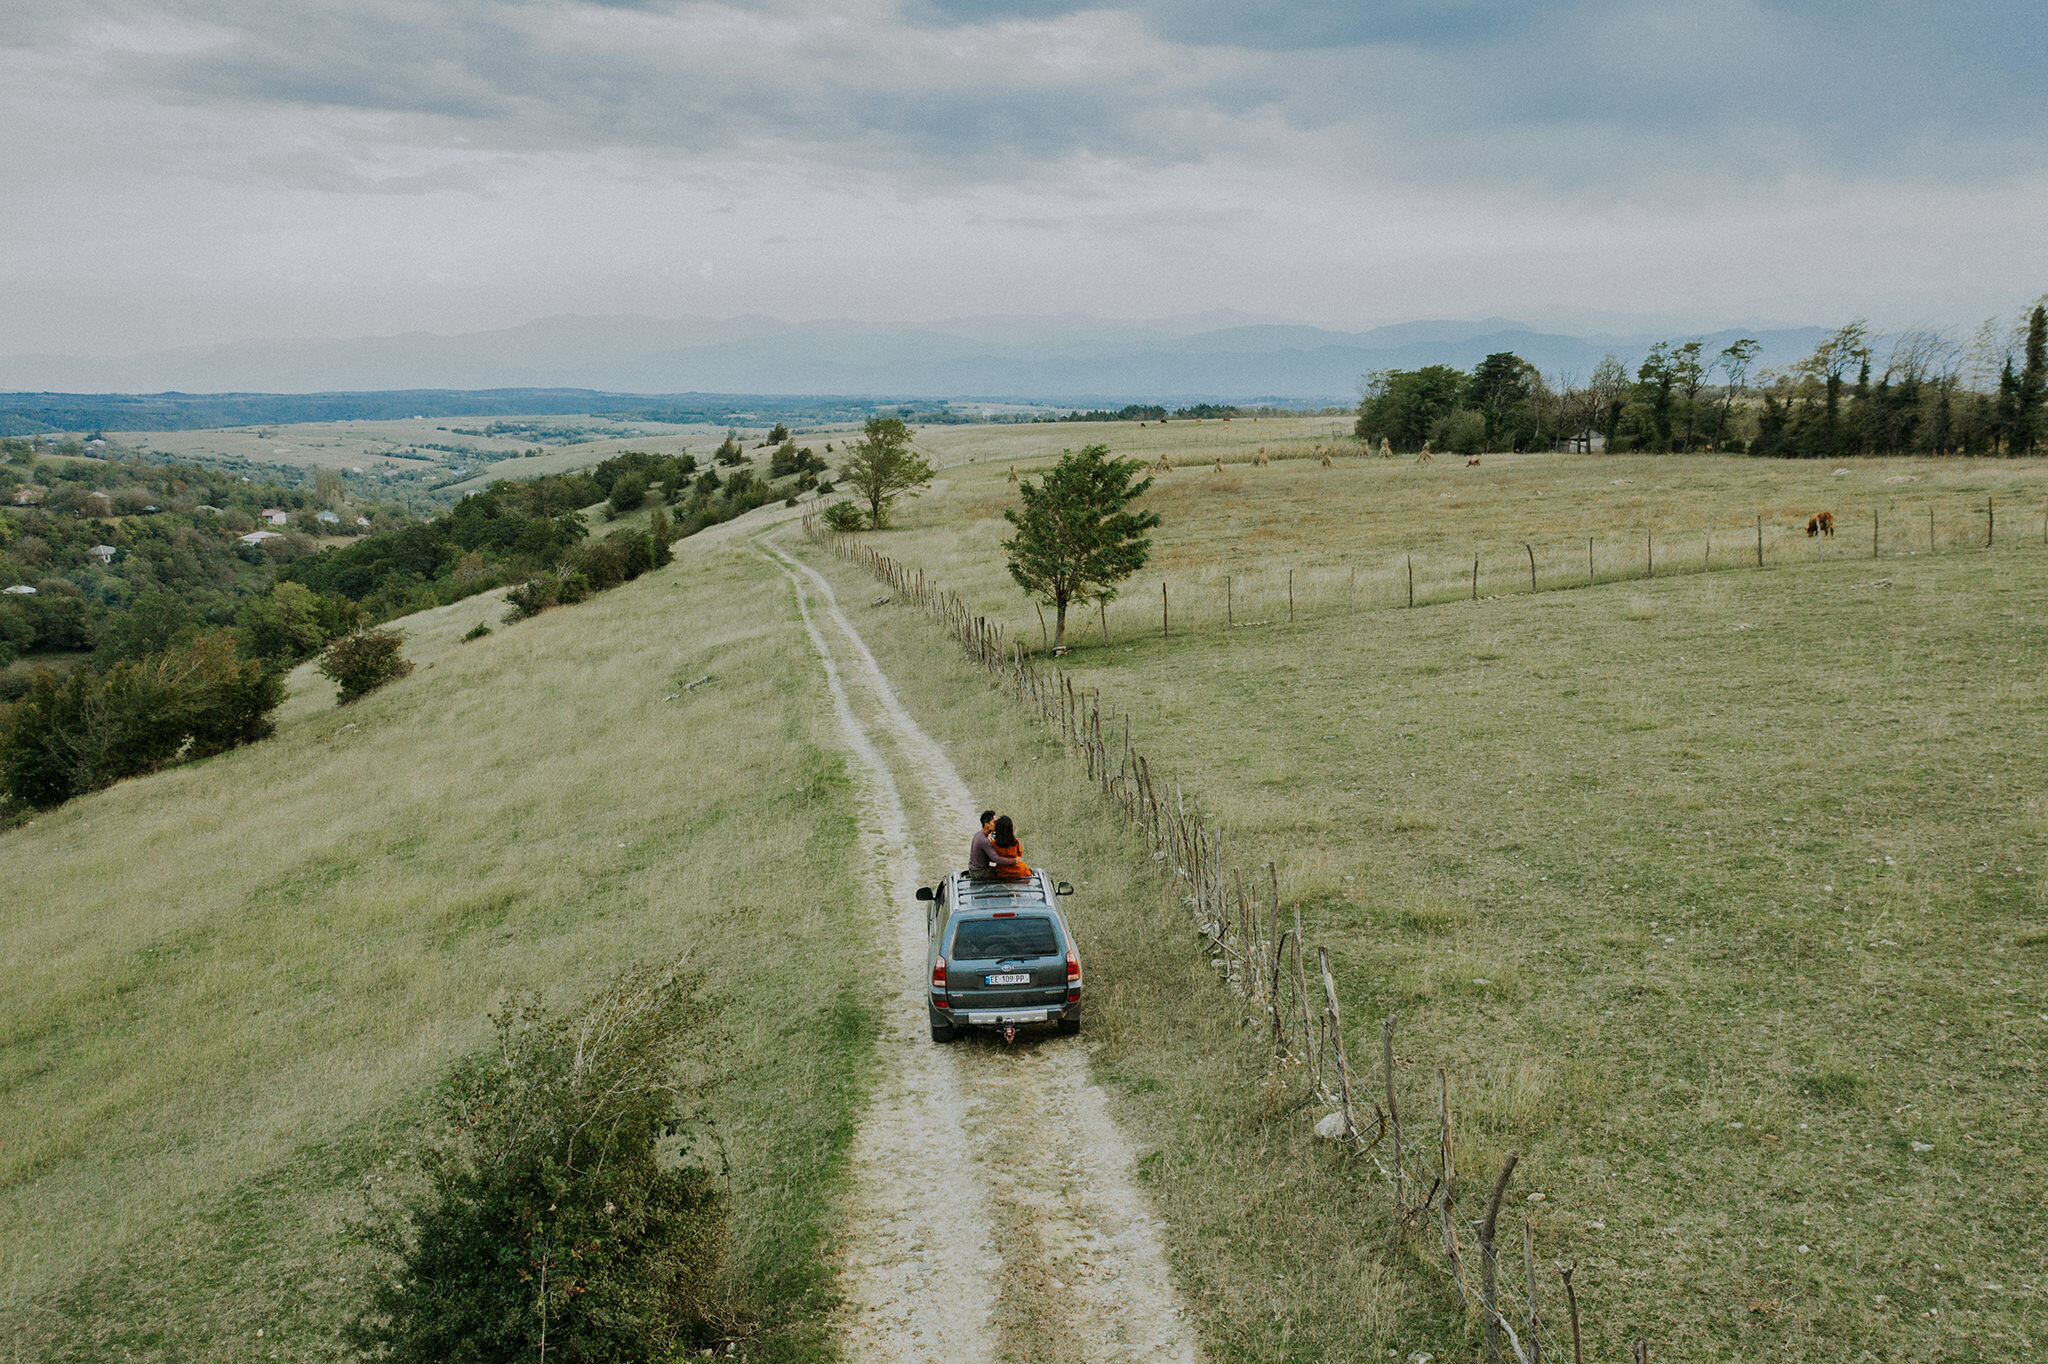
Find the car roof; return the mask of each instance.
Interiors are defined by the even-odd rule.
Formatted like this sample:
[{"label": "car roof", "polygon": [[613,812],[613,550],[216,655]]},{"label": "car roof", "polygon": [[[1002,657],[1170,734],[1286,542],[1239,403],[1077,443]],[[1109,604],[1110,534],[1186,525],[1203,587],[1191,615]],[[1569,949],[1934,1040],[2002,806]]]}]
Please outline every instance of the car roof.
[{"label": "car roof", "polygon": [[962,873],[955,873],[953,899],[955,912],[989,911],[994,912],[1013,912],[1020,909],[1057,911],[1057,907],[1044,872],[1034,872],[1030,879],[978,879]]}]

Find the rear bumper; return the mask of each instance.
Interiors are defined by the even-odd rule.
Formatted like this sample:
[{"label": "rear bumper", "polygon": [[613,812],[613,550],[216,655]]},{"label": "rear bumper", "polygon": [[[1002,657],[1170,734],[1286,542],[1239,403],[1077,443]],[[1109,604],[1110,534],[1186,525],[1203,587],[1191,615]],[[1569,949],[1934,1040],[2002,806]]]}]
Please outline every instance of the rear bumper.
[{"label": "rear bumper", "polygon": [[934,1006],[929,1010],[933,1019],[947,1021],[957,1027],[995,1027],[1051,1023],[1080,1016],[1081,1004],[1077,1002],[1002,1008],[974,1008],[940,1009]]}]

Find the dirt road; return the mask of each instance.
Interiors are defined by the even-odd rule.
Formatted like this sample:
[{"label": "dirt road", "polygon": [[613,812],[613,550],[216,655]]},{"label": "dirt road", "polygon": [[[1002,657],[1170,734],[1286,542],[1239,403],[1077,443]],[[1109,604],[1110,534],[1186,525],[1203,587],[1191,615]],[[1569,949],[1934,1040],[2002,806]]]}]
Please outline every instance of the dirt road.
[{"label": "dirt road", "polygon": [[941,1360],[956,1364],[1001,1360],[1190,1362],[1199,1358],[1191,1325],[1172,1287],[1153,1217],[1132,1179],[1133,1152],[1112,1122],[1077,1039],[1035,1035],[1011,1045],[974,1036],[944,1047],[929,1041],[924,999],[925,917],[914,888],[934,882],[962,857],[979,807],[945,753],[911,718],[824,578],[763,539],[755,542],[790,577],[863,790],[865,842],[877,852],[872,881],[894,968],[881,1045],[884,1076],[855,1148],[856,1203],[841,1280],[850,1304],[840,1325],[846,1352],[856,1364]]}]

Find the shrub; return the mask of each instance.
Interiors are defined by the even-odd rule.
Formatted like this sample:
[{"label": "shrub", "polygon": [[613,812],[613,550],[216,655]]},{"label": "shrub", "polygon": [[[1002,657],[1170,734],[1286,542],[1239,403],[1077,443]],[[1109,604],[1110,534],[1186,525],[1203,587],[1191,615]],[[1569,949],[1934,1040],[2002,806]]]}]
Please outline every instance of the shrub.
[{"label": "shrub", "polygon": [[338,639],[327,649],[318,666],[319,671],[338,686],[337,704],[348,704],[373,690],[410,673],[415,666],[400,653],[404,637],[401,631],[358,629]]},{"label": "shrub", "polygon": [[630,472],[621,475],[614,481],[607,506],[608,519],[614,519],[643,505],[647,497],[648,485],[644,476],[636,472]]},{"label": "shrub", "polygon": [[284,679],[260,660],[242,659],[231,636],[214,630],[165,652],[118,663],[103,675],[87,664],[76,667],[61,680],[40,669],[0,744],[0,776],[9,795],[33,805],[51,806],[126,778],[151,772],[181,757],[199,758],[267,737],[274,730],[269,715],[284,698]]},{"label": "shrub", "polygon": [[375,1226],[371,1236],[395,1259],[351,1333],[366,1353],[406,1364],[539,1358],[542,1343],[565,1359],[593,1362],[671,1358],[703,1337],[727,1229],[705,1096],[715,1081],[716,1044],[697,977],[675,964],[634,967],[569,1017],[550,1018],[534,1003],[497,1015],[494,1042],[457,1069],[441,1098],[438,1129],[423,1158],[428,1190]]},{"label": "shrub", "polygon": [[462,642],[467,643],[492,634],[491,626],[480,620],[473,628],[462,636]]},{"label": "shrub", "polygon": [[1482,413],[1469,409],[1461,409],[1439,418],[1431,428],[1431,438],[1438,450],[1469,456],[1481,453],[1485,442],[1486,424]]},{"label": "shrub", "polygon": [[857,505],[850,501],[843,500],[833,504],[826,509],[823,515],[824,522],[829,529],[839,532],[858,532],[866,527],[866,518]]}]

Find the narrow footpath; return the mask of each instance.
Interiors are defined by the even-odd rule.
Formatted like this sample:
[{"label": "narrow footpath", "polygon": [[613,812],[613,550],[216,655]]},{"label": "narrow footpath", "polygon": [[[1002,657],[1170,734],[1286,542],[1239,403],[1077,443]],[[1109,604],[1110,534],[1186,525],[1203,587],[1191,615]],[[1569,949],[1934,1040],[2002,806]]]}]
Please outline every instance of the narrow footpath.
[{"label": "narrow footpath", "polygon": [[1132,1178],[1133,1152],[1110,1118],[1103,1093],[1090,1079],[1081,1039],[1031,1035],[1010,1046],[976,1035],[943,1046],[929,1041],[925,1004],[925,914],[914,890],[954,869],[975,826],[977,803],[942,748],[917,726],[823,577],[762,537],[753,543],[789,577],[861,785],[863,841],[874,851],[871,880],[893,968],[879,1049],[884,1074],[854,1147],[855,1199],[840,1280],[849,1302],[838,1324],[853,1364],[990,1364],[1002,1360],[1193,1364],[1199,1357],[1191,1324],[1172,1286],[1153,1216]]}]

